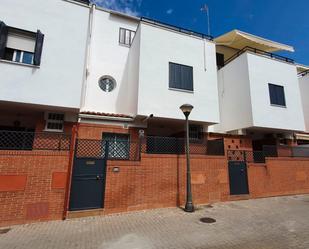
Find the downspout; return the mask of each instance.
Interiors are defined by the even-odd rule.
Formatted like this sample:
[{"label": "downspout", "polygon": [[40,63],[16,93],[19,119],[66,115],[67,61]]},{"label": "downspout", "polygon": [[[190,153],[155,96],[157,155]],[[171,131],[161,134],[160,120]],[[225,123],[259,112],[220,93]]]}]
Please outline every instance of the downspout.
[{"label": "downspout", "polygon": [[88,77],[90,73],[91,63],[91,55],[93,39],[94,22],[94,18],[95,14],[96,6],[95,4],[92,4],[89,11],[89,21],[87,35],[87,43],[85,59],[85,64],[83,80],[81,96],[81,101],[80,110],[82,110],[84,108],[86,100],[87,93]]},{"label": "downspout", "polygon": [[204,37],[203,41],[204,49],[204,71],[207,71],[206,62],[206,40]]},{"label": "downspout", "polygon": [[74,160],[74,156],[76,143],[78,126],[74,125],[72,128],[72,133],[70,142],[69,159],[67,172],[66,183],[64,201],[63,215],[62,218],[64,221],[67,217],[67,216],[69,209],[69,202],[71,186],[72,174]]}]

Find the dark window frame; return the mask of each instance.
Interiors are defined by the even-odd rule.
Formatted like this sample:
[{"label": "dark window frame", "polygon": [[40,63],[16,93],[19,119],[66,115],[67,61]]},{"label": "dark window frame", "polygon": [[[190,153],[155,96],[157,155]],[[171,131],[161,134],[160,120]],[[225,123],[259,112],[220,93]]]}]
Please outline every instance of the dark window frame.
[{"label": "dark window frame", "polygon": [[[40,66],[43,47],[44,41],[44,34],[39,30],[36,32],[31,31],[18,28],[6,25],[4,22],[0,21],[0,24],[3,25],[6,30],[5,38],[6,39],[1,41],[2,43],[0,47],[1,47],[0,60],[8,61],[20,64],[34,66]],[[20,33],[34,40],[35,44],[35,47],[33,53],[31,52],[15,49],[13,49],[15,54],[15,51],[20,51],[24,53],[28,53],[33,54],[33,56],[32,63],[21,62],[17,62],[12,59],[12,60],[5,58],[8,55],[6,54],[8,49],[12,49],[7,47],[7,40],[10,33]]]},{"label": "dark window frame", "polygon": [[[131,138],[130,134],[126,133],[121,133],[107,132],[103,132],[102,135],[103,146],[105,146],[105,145],[104,141],[108,141],[108,139],[110,139],[110,141],[113,141],[109,138],[107,138],[109,136],[115,136],[113,137],[120,136],[127,137],[127,140],[123,139],[119,139],[118,141],[123,142],[123,143],[126,142],[128,147],[127,148],[127,154],[122,157],[123,156],[112,155],[111,146],[114,146],[111,144],[109,144],[108,153],[108,157],[106,157],[110,160],[128,160],[130,157],[130,151],[131,147],[130,144]],[[117,138],[116,139],[115,143],[116,142],[117,142]],[[103,148],[104,150],[106,149],[104,148]]]},{"label": "dark window frame", "polygon": [[189,127],[189,138],[191,142],[198,142],[203,140],[203,135],[204,135],[203,131],[203,127],[202,125],[194,124],[190,124]]},{"label": "dark window frame", "polygon": [[[118,41],[120,45],[128,46],[129,47],[131,46],[135,36],[136,32],[136,31],[125,28],[120,27],[119,30],[119,41]],[[129,31],[129,44],[126,43],[126,31]],[[121,30],[125,31],[124,32],[124,42],[121,41]],[[132,32],[133,34],[133,39],[132,36]]]},{"label": "dark window frame", "polygon": [[[269,94],[270,100],[270,104],[273,106],[282,107],[286,107],[286,102],[284,86],[270,83],[268,83]],[[279,91],[281,92],[278,92]]]},{"label": "dark window frame", "polygon": [[[174,90],[190,92],[194,92],[194,70],[193,66],[186,65],[173,62],[169,62],[169,89]],[[174,66],[172,65],[183,67],[181,68],[185,68],[190,69],[191,76],[192,78],[191,80],[192,84],[190,87],[186,88],[187,87],[182,87],[182,81],[178,82],[172,82],[172,73],[171,66]],[[182,77],[180,76],[179,76],[180,78]],[[178,85],[178,86],[175,85],[179,84]]]}]

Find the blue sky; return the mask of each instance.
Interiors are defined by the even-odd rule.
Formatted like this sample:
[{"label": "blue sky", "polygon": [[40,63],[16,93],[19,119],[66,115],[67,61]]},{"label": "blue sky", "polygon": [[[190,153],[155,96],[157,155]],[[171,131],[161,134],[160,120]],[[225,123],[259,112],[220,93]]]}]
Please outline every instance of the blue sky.
[{"label": "blue sky", "polygon": [[91,0],[101,6],[127,13],[128,14],[147,17],[207,34],[207,28],[206,15],[200,11],[201,6],[206,3],[209,7],[210,15],[211,34],[215,37],[233,29],[238,29],[279,42],[291,45],[295,48],[295,53],[279,53],[294,59],[299,63],[309,65],[309,0],[206,0],[170,0],[170,1],[156,0]]}]

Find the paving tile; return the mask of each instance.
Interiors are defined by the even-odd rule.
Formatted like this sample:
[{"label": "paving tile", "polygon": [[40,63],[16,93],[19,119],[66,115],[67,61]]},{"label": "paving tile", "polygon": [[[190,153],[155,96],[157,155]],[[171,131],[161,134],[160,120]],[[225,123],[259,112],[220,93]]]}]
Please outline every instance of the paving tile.
[{"label": "paving tile", "polygon": [[[9,232],[0,234],[0,249],[36,249],[129,249],[234,249],[309,249],[309,195],[298,195],[300,196],[279,197],[212,204],[212,208],[203,205],[194,213],[186,213],[177,208],[161,209],[106,216],[101,216],[68,220],[13,226]],[[216,219],[215,223],[207,224],[199,220],[204,217],[210,217]]]}]

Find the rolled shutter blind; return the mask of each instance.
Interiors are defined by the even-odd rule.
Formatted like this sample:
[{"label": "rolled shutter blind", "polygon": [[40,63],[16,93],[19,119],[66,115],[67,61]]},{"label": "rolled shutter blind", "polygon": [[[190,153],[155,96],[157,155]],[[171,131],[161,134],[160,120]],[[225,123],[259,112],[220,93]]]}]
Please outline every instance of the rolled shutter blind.
[{"label": "rolled shutter blind", "polygon": [[44,34],[41,33],[40,30],[37,31],[36,40],[34,52],[34,65],[40,65],[41,63],[41,58],[43,46],[44,38]]},{"label": "rolled shutter blind", "polygon": [[35,38],[27,36],[23,36],[23,35],[11,32],[10,32],[7,39],[7,47],[10,48],[29,52],[34,53],[35,47]]},{"label": "rolled shutter blind", "polygon": [[4,22],[0,21],[0,58],[1,60],[4,56],[6,46],[7,42],[8,31],[8,27]]}]

